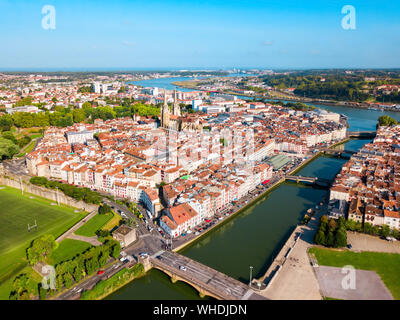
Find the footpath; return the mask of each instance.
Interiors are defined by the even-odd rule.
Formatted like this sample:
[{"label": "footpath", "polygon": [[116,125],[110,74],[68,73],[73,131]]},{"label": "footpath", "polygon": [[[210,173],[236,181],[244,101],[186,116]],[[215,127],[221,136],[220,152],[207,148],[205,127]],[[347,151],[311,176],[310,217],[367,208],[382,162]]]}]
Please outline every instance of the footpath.
[{"label": "footpath", "polygon": [[313,246],[314,236],[318,228],[319,218],[326,213],[327,208],[325,204],[323,207],[318,209],[307,225],[297,226],[280,252],[266,273],[259,281],[262,281],[265,289],[257,292],[266,298],[276,300],[321,300],[320,288],[313,268],[308,255],[308,249]]}]

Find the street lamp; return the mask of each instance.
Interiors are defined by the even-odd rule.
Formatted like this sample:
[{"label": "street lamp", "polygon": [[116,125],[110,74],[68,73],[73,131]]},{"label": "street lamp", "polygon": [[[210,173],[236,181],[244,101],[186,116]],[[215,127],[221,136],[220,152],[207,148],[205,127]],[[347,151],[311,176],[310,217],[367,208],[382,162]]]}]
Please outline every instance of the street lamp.
[{"label": "street lamp", "polygon": [[250,277],[249,286],[251,287],[252,278],[252,274],[253,266],[250,266]]}]

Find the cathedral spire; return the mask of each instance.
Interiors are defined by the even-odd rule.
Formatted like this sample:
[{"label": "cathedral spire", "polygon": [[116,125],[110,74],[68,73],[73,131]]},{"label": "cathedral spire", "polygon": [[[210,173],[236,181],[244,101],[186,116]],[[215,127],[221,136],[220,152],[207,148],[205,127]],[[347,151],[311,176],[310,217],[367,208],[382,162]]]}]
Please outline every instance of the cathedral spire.
[{"label": "cathedral spire", "polygon": [[181,116],[180,107],[178,104],[177,97],[177,91],[175,87],[174,92],[174,96],[173,109],[172,111],[173,115],[178,116],[178,117]]},{"label": "cathedral spire", "polygon": [[164,89],[164,107],[168,105],[167,102],[167,98],[166,89]]},{"label": "cathedral spire", "polygon": [[166,94],[167,96],[166,90],[164,90],[164,104],[161,109],[161,125],[162,127],[167,128],[169,127],[170,117],[170,112],[168,104]]}]

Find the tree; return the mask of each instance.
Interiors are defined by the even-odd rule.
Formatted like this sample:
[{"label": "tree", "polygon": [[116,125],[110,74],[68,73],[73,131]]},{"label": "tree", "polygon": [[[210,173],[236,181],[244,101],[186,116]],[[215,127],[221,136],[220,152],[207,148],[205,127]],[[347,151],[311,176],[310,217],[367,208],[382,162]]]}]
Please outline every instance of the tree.
[{"label": "tree", "polygon": [[389,236],[390,232],[391,231],[389,226],[385,224],[384,226],[383,224],[381,231],[381,235],[386,238],[387,237]]},{"label": "tree", "polygon": [[8,131],[10,130],[14,123],[14,121],[11,115],[10,115],[7,114],[0,117],[0,131]]},{"label": "tree", "polygon": [[338,225],[339,230],[340,229],[342,229],[346,230],[346,219],[343,217],[339,217],[338,222],[339,227]]},{"label": "tree", "polygon": [[323,224],[328,224],[329,220],[327,216],[325,215],[323,215],[320,219],[320,225]]},{"label": "tree", "polygon": [[82,278],[83,274],[82,273],[82,269],[84,269],[79,267],[81,266],[78,266],[74,269],[73,276],[76,282],[79,282]]},{"label": "tree", "polygon": [[23,137],[17,141],[18,146],[21,148],[27,145],[31,140],[31,138],[30,137],[26,135],[26,136]]},{"label": "tree", "polygon": [[390,235],[395,238],[399,240],[400,240],[400,232],[398,230],[395,229],[391,230],[391,231]]},{"label": "tree", "polygon": [[99,262],[99,266],[102,267],[107,263],[108,257],[109,255],[107,251],[102,251],[100,255],[98,260]]},{"label": "tree", "polygon": [[398,123],[395,119],[387,115],[383,115],[378,118],[378,126],[390,126],[397,125]]},{"label": "tree", "polygon": [[2,137],[0,137],[0,160],[12,158],[19,150],[18,146],[11,141]]},{"label": "tree", "polygon": [[314,238],[314,242],[319,245],[324,245],[325,247],[326,243],[326,239],[325,235],[323,231],[319,230],[316,234]]},{"label": "tree", "polygon": [[83,86],[79,88],[78,91],[80,93],[90,93],[94,92],[93,89],[93,87],[91,86]]},{"label": "tree", "polygon": [[15,126],[25,128],[29,128],[34,126],[34,116],[32,113],[26,112],[17,112],[13,114],[13,118]]},{"label": "tree", "polygon": [[337,248],[345,247],[347,244],[347,235],[345,231],[338,231],[336,234],[334,242],[334,247]]},{"label": "tree", "polygon": [[60,291],[63,287],[64,285],[63,280],[63,276],[60,274],[56,276],[55,286],[57,291]]},{"label": "tree", "polygon": [[34,265],[40,261],[44,261],[49,254],[58,247],[58,243],[55,240],[53,235],[47,234],[46,234],[34,240],[29,248],[28,248],[27,252],[27,256],[28,260],[31,265]]},{"label": "tree", "polygon": [[82,122],[86,119],[86,115],[84,110],[82,109],[76,109],[72,111],[73,117],[73,119],[74,123],[78,123]]},{"label": "tree", "polygon": [[118,241],[114,241],[113,240],[114,244],[112,247],[112,252],[111,254],[114,259],[118,259],[120,252],[121,246],[120,248],[120,243]]},{"label": "tree", "polygon": [[15,278],[12,284],[12,290],[10,294],[10,299],[15,300],[28,300],[33,292],[33,288],[35,287],[35,284],[33,280],[26,273],[22,273]]},{"label": "tree", "polygon": [[108,204],[104,203],[103,205],[99,206],[98,213],[100,214],[104,214],[111,213],[112,211],[111,207]]},{"label": "tree", "polygon": [[326,241],[326,245],[330,247],[333,247],[334,245],[335,240],[335,236],[334,236],[333,232],[328,232],[327,238]]},{"label": "tree", "polygon": [[99,268],[99,264],[97,260],[93,257],[88,259],[85,262],[86,271],[88,275],[92,274],[94,272]]},{"label": "tree", "polygon": [[40,284],[39,289],[39,299],[42,300],[46,300],[47,296],[48,290],[44,289]]},{"label": "tree", "polygon": [[333,219],[331,219],[328,224],[328,231],[334,233],[337,228],[337,224],[335,220]]},{"label": "tree", "polygon": [[373,233],[373,229],[371,224],[369,223],[364,223],[364,232],[367,234],[371,234]]},{"label": "tree", "polygon": [[68,272],[66,272],[63,276],[64,284],[67,289],[71,287],[73,284],[73,279],[72,275]]},{"label": "tree", "polygon": [[17,144],[17,140],[14,135],[11,131],[3,131],[2,133],[2,137],[11,141],[15,144]]},{"label": "tree", "polygon": [[104,238],[109,236],[110,234],[111,233],[107,230],[98,230],[97,229],[96,234],[98,237],[102,237]]},{"label": "tree", "polygon": [[346,221],[346,229],[351,231],[355,231],[356,229],[356,221],[350,219]]},{"label": "tree", "polygon": [[22,98],[18,101],[15,104],[16,107],[24,106],[28,105],[32,105],[32,98],[31,96],[27,96],[27,97]]}]

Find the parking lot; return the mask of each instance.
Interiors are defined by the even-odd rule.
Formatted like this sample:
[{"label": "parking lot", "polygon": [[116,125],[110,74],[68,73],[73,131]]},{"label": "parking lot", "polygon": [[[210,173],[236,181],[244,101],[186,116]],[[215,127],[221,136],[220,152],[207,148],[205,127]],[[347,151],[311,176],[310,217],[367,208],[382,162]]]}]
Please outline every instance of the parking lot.
[{"label": "parking lot", "polygon": [[391,242],[387,240],[381,239],[379,237],[370,235],[353,232],[348,232],[347,235],[348,239],[348,243],[352,244],[352,251],[368,251],[377,252],[396,253],[400,254],[400,241]]},{"label": "parking lot", "polygon": [[324,266],[320,266],[315,268],[316,273],[322,296],[331,298],[349,300],[394,300],[391,294],[375,271],[355,270],[355,287],[350,286],[350,282],[344,278],[349,274],[345,273],[342,273],[342,268]]}]

